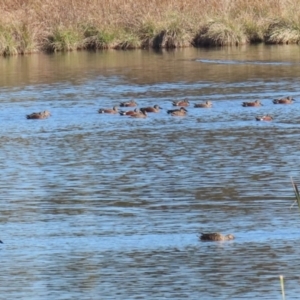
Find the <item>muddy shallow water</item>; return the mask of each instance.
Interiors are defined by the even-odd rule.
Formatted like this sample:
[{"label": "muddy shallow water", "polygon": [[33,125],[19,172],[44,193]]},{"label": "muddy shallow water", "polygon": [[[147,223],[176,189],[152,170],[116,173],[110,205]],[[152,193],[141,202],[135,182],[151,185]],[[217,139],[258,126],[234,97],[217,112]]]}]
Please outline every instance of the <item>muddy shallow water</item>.
[{"label": "muddy shallow water", "polygon": [[[0,59],[0,107],[0,161],[2,173],[0,188],[2,199],[0,224],[1,228],[1,293],[5,298],[26,299],[281,299],[279,275],[285,276],[286,299],[297,299],[299,294],[300,216],[297,206],[290,208],[294,201],[290,178],[300,179],[299,143],[300,131],[299,46],[253,46],[244,48],[188,49],[169,52],[131,51],[84,52],[50,55],[37,55]],[[159,104],[163,110],[144,119],[135,119],[123,116],[98,114],[98,108],[107,108],[135,98],[140,107]],[[234,233],[236,240],[224,243],[199,242],[200,232]],[[166,111],[172,108],[172,100],[189,99],[188,115],[182,118],[169,116]],[[49,109],[53,115],[47,120],[26,120],[26,114]],[[272,99],[290,95],[297,100],[291,105],[273,105]],[[256,122],[255,115],[271,114],[275,119],[271,122]],[[258,99],[264,104],[260,107],[242,107],[242,102]],[[211,109],[193,108],[194,104],[209,100],[214,103]]]}]

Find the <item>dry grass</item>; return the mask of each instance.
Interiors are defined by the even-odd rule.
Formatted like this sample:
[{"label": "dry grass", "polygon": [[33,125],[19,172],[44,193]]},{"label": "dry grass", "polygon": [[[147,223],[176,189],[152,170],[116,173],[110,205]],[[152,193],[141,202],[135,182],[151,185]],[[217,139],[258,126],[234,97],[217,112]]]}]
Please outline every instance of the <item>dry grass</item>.
[{"label": "dry grass", "polygon": [[299,43],[300,41],[300,23],[292,20],[275,19],[274,21],[270,22],[270,24],[265,34],[265,41],[266,43],[275,44],[287,44],[294,43],[292,44]]},{"label": "dry grass", "polygon": [[28,53],[42,50],[51,51],[67,51],[79,49],[96,49],[113,48],[120,49],[153,47],[160,48],[184,47],[192,44],[197,46],[236,45],[253,42],[282,43],[299,43],[300,23],[298,17],[300,13],[300,0],[144,0],[88,0],[84,1],[76,0],[0,0],[0,54],[5,55]]},{"label": "dry grass", "polygon": [[236,23],[231,20],[227,19],[228,20],[218,20],[209,22],[201,28],[199,32],[196,36],[194,40],[194,44],[200,46],[230,46],[237,45],[246,44],[248,41],[247,37],[240,23]]}]

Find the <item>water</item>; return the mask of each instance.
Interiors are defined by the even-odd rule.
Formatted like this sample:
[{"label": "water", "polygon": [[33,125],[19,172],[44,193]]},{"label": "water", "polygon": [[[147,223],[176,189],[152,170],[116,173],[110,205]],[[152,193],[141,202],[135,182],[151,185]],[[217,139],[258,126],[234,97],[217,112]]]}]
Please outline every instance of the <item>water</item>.
[{"label": "water", "polygon": [[[299,46],[256,46],[243,48],[185,49],[172,52],[130,51],[85,52],[5,58],[0,59],[0,119],[1,213],[1,282],[0,293],[6,299],[281,299],[279,275],[285,276],[286,299],[298,299],[299,292],[300,218],[297,207],[290,208],[294,200],[290,177],[299,180],[299,101],[289,105],[273,105],[272,99],[290,95],[299,99]],[[164,110],[145,119],[97,114],[99,108],[107,108],[135,98],[140,107],[159,104]],[[200,232],[234,233],[236,240],[224,243],[207,243],[199,241]],[[185,118],[170,117],[166,113],[172,102],[187,97],[191,103]],[[53,115],[48,120],[26,120],[25,114],[49,109]],[[242,102],[261,99],[263,106],[255,108],[241,107]],[[269,113],[275,118],[273,122],[256,122],[254,116]],[[192,104],[208,100],[213,102],[212,109],[195,109]]]}]

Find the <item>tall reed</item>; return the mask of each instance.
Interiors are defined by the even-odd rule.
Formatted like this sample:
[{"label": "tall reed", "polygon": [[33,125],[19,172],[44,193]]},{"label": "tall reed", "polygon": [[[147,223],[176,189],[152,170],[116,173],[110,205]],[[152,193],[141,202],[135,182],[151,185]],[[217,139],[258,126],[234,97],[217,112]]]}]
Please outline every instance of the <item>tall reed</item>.
[{"label": "tall reed", "polygon": [[300,43],[300,0],[182,0],[88,0],[84,1],[78,0],[0,0],[0,54],[4,55],[21,54],[44,50],[49,51],[67,51],[81,49],[95,49],[114,48],[118,49],[139,48],[167,48],[192,46],[213,46],[236,45],[258,42],[273,43]]},{"label": "tall reed", "polygon": [[281,274],[280,276],[280,280],[281,290],[282,296],[282,300],[285,300],[285,295],[284,282],[284,278]]},{"label": "tall reed", "polygon": [[299,209],[300,209],[300,195],[297,184],[294,182],[293,178],[291,178],[291,180],[295,196]]}]

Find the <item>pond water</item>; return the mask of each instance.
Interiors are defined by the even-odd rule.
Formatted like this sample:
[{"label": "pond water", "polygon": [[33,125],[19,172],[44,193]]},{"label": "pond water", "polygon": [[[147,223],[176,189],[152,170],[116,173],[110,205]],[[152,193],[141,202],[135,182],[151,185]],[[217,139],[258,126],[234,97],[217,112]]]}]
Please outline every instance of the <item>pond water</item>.
[{"label": "pond water", "polygon": [[[49,55],[41,54],[0,59],[0,116],[1,216],[0,220],[1,236],[1,296],[8,299],[282,299],[279,276],[284,275],[286,299],[299,299],[300,214],[296,205],[292,206],[294,199],[290,177],[300,180],[299,140],[300,136],[300,46],[249,46],[240,48],[186,49],[171,51],[123,51],[83,52]],[[160,113],[148,115],[147,119],[136,119],[124,116],[99,114],[98,108],[109,108],[134,98],[140,107],[158,104],[163,108]],[[185,98],[191,102],[186,117],[172,117],[165,112],[172,107],[172,101]],[[229,242],[200,242],[200,232],[234,233],[236,239]],[[53,114],[46,120],[26,120],[26,114],[47,109]],[[297,100],[291,105],[274,105],[272,99],[291,95]],[[211,100],[214,106],[209,109],[194,108],[194,103]],[[268,113],[274,117],[273,122],[257,122],[254,117]],[[242,102],[261,99],[262,107],[242,107]]]}]

